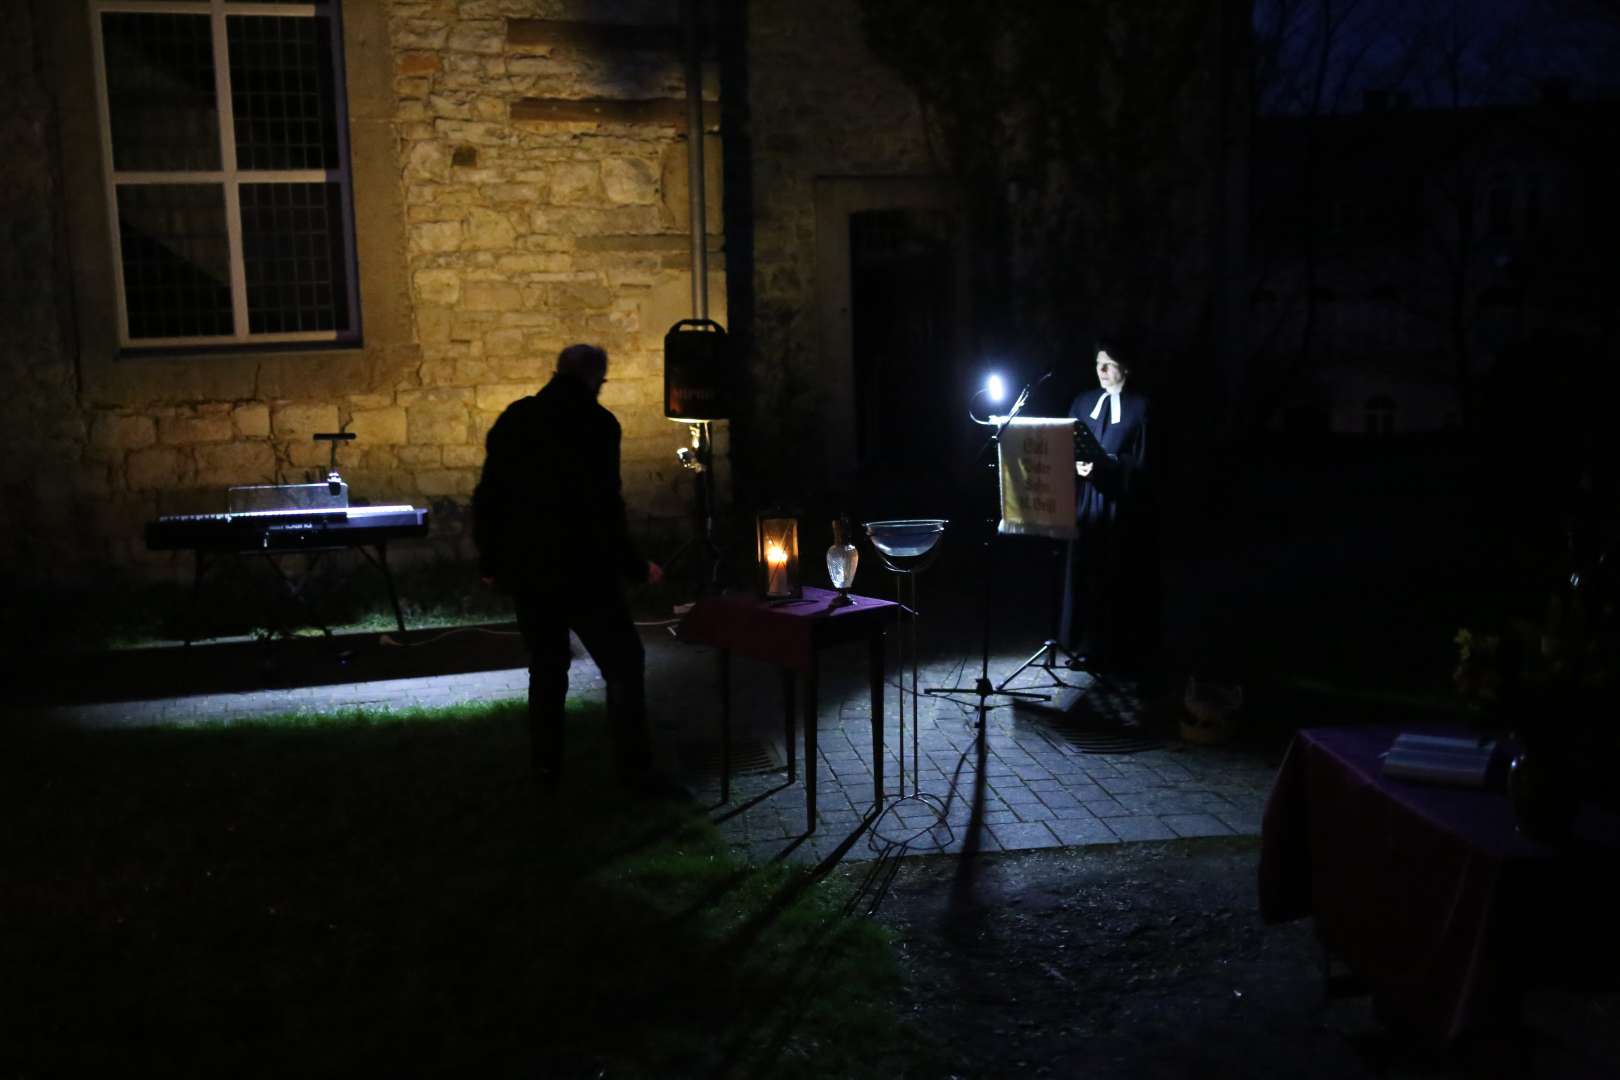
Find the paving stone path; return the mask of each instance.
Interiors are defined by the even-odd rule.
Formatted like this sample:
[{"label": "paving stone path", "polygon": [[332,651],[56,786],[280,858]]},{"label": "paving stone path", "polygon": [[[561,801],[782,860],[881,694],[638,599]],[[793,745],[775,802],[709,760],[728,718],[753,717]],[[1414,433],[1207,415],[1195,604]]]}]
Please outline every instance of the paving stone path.
[{"label": "paving stone path", "polygon": [[[845,859],[959,850],[968,842],[990,851],[1258,833],[1262,806],[1275,770],[1250,753],[1171,741],[1129,753],[1090,752],[1096,742],[1058,717],[1015,707],[1004,697],[989,698],[982,751],[978,740],[978,697],[970,693],[922,694],[904,718],[905,798],[897,796],[902,736],[896,711],[900,691],[892,674],[885,705],[886,813],[850,842],[872,805],[872,741],[864,649],[831,650],[824,661],[818,734],[818,828],[807,836],[803,762],[798,783],[787,782],[780,679],[774,669],[740,660],[733,663],[734,738],[731,801],[719,804],[718,700],[713,650],[676,643],[661,626],[647,629],[649,706],[659,747],[735,847],[757,860],[820,861],[841,848]],[[34,707],[29,712],[56,722],[95,728],[195,724],[306,710],[429,707],[524,696],[527,672],[515,669],[99,704]],[[1084,691],[1091,716],[1127,720],[1135,704],[1129,685],[1095,686],[1085,674],[1059,670],[1058,677]],[[925,665],[918,674],[921,688],[971,686],[978,671],[978,659],[949,658]],[[596,666],[576,648],[572,692],[600,701],[604,687]],[[1028,689],[1055,688],[1044,670],[1032,667],[1014,685]],[[992,656],[991,677],[996,683],[1024,659],[1011,654]],[[981,828],[968,829],[976,804]]]}]

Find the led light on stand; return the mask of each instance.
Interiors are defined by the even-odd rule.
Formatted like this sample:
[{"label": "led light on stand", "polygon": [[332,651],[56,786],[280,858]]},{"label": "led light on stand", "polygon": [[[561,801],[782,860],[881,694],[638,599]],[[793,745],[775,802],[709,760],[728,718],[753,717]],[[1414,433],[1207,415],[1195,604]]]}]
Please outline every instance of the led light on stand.
[{"label": "led light on stand", "polygon": [[986,395],[992,403],[1000,403],[1006,399],[1006,383],[999,374],[992,374],[987,377],[984,388]]}]

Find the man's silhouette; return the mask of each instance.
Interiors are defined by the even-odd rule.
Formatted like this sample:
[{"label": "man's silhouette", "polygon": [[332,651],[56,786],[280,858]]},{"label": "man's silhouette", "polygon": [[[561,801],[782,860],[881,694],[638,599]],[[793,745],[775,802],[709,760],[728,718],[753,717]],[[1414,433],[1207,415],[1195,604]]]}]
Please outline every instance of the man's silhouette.
[{"label": "man's silhouette", "polygon": [[628,531],[620,477],[621,425],[596,399],[607,376],[608,356],[600,347],[578,343],[560,351],[554,376],[540,392],[512,403],[501,415],[487,435],[485,465],[473,498],[474,536],[484,580],[511,594],[530,659],[529,716],[532,761],[537,779],[547,790],[556,788],[564,764],[566,699],[571,652],[569,632],[572,628],[603,673],[616,763],[622,780],[636,788],[655,786],[646,720],[643,645],[631,620],[624,583],[662,580],[662,568],[640,555]]}]

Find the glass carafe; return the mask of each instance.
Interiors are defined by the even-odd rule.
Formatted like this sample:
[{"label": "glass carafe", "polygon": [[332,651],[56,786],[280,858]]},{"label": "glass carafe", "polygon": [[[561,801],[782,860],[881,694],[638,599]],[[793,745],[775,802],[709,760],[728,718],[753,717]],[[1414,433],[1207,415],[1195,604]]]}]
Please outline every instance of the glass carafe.
[{"label": "glass carafe", "polygon": [[830,581],[833,587],[838,590],[839,595],[833,606],[842,606],[852,603],[847,591],[852,587],[858,564],[859,550],[850,542],[845,524],[841,519],[832,522],[833,532],[833,544],[827,549],[826,562]]}]

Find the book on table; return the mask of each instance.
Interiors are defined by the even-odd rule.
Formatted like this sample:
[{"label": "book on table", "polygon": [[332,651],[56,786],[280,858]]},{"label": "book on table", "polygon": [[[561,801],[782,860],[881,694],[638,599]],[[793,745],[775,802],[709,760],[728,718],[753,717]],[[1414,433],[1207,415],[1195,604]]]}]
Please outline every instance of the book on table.
[{"label": "book on table", "polygon": [[1476,788],[1483,788],[1496,750],[1496,742],[1467,736],[1444,736],[1401,733],[1384,756],[1382,769],[1383,775],[1424,782]]}]

